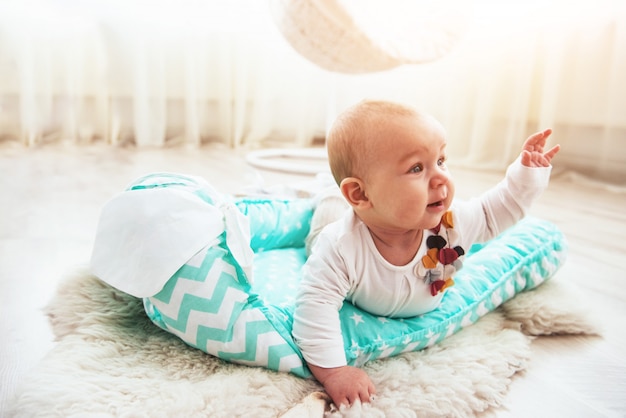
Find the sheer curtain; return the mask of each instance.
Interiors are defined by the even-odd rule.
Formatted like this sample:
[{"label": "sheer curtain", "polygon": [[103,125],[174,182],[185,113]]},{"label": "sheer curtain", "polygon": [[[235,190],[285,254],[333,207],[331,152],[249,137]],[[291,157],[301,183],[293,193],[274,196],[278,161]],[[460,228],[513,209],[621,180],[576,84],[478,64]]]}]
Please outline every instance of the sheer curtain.
[{"label": "sheer curtain", "polygon": [[[314,138],[322,138],[329,123],[345,107],[364,98],[382,98],[406,102],[433,113],[448,129],[451,157],[465,165],[501,169],[517,155],[520,144],[530,132],[550,126],[555,130],[554,139],[563,145],[559,164],[602,179],[626,184],[626,9],[620,0],[528,1],[475,0],[470,27],[454,50],[437,61],[354,76],[327,71],[297,54],[274,25],[268,2],[256,0],[159,0],[148,2],[137,0],[72,0],[22,1],[0,0],[0,142],[17,142],[32,146],[52,141],[87,143],[133,144],[138,147],[161,147],[179,143],[197,145],[218,141],[234,147],[309,146]],[[387,8],[384,16],[390,16],[394,1],[377,3]]]},{"label": "sheer curtain", "polygon": [[324,91],[318,90],[328,76],[295,54],[285,43],[272,21],[268,6],[264,1],[246,0],[171,0],[141,1],[137,0],[85,1],[72,0],[20,1],[0,0],[0,133],[6,139],[15,139],[30,145],[58,139],[85,142],[103,140],[114,144],[131,142],[139,146],[163,146],[174,141],[198,144],[209,141],[221,141],[233,146],[251,143],[277,135],[286,137],[298,144],[305,145],[312,135],[323,135],[324,119]]}]

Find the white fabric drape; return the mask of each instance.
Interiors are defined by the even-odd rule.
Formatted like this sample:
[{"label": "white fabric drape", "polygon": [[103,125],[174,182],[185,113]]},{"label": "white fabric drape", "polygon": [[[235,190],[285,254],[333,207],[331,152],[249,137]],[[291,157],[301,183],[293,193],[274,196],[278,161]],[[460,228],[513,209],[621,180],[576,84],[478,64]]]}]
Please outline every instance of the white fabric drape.
[{"label": "white fabric drape", "polygon": [[[216,139],[234,146],[268,137],[276,132],[287,134],[299,144],[306,144],[314,126],[322,126],[318,136],[323,134],[323,111],[319,111],[322,121],[315,120],[311,109],[321,109],[323,96],[309,81],[318,70],[294,54],[286,45],[272,22],[267,4],[261,1],[193,0],[160,1],[114,0],[107,2],[60,0],[12,2],[0,0],[0,98],[2,102],[0,121],[1,134],[31,144],[59,138],[83,142],[101,138],[111,143],[132,142],[140,146],[162,146],[167,142],[181,141],[195,144]],[[317,74],[317,81],[326,76]]]},{"label": "white fabric drape", "polygon": [[[165,0],[145,2],[139,0],[81,1],[68,0],[24,1],[0,0],[0,139],[32,145],[58,140],[86,143],[98,140],[113,144],[133,143],[139,147],[168,145],[174,143],[201,144],[216,140],[232,146],[256,147],[277,143],[294,146],[308,146],[314,137],[322,137],[328,125],[340,110],[364,98],[383,98],[406,102],[433,113],[448,128],[451,157],[466,165],[502,168],[515,157],[524,138],[532,131],[548,127],[555,128],[554,140],[563,144],[558,163],[597,177],[626,184],[626,19],[624,3],[618,0],[526,1],[476,0],[473,25],[452,52],[433,63],[403,66],[388,71],[358,75],[335,74],[321,68],[296,53],[277,30],[265,0]],[[394,2],[379,2],[390,7]]]}]

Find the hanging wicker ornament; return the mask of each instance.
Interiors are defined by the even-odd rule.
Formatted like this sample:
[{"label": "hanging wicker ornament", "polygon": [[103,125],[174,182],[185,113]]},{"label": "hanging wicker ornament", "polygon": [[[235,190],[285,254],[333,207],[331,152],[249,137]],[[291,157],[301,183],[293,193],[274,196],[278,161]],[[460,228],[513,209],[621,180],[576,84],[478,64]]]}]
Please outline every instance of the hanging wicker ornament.
[{"label": "hanging wicker ornament", "polygon": [[457,43],[466,29],[471,13],[471,1],[457,0],[269,0],[276,24],[286,39],[297,52],[313,63],[329,71],[352,74],[383,71],[405,64],[417,64],[437,60],[449,52]]}]

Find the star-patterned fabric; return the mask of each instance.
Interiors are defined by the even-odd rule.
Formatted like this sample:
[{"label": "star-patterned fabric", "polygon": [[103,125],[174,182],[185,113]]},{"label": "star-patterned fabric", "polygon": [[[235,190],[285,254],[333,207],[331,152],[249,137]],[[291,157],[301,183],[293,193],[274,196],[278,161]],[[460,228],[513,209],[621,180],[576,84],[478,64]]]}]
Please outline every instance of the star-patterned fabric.
[{"label": "star-patterned fabric", "polygon": [[[413,318],[395,319],[373,315],[345,301],[340,313],[345,352],[349,365],[361,365],[371,360],[425,348],[438,342],[469,325],[519,292],[536,287],[550,277],[560,266],[564,260],[566,251],[565,239],[556,226],[549,222],[534,218],[527,218],[489,243],[474,245],[464,256],[463,268],[454,272],[454,286],[448,288],[440,306],[434,311]],[[268,316],[282,323],[276,328],[288,330],[292,328],[296,292],[301,276],[301,268],[307,258],[303,247],[295,248],[266,249],[256,253],[254,263],[254,294],[267,306]],[[449,222],[442,225],[441,233],[452,230]]]}]

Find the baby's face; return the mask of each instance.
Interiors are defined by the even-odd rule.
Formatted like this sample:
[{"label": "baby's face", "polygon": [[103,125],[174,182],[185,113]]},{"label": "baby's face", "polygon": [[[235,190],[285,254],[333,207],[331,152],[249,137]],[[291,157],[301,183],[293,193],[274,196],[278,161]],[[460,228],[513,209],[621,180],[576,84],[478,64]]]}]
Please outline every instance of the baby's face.
[{"label": "baby's face", "polygon": [[439,224],[442,214],[449,209],[454,195],[454,186],[446,165],[446,143],[444,131],[436,121],[414,117],[396,117],[380,125],[376,141],[372,144],[375,148],[374,157],[367,168],[369,172],[364,179],[366,194],[371,203],[371,207],[363,217],[366,224],[396,231],[432,228]]}]

